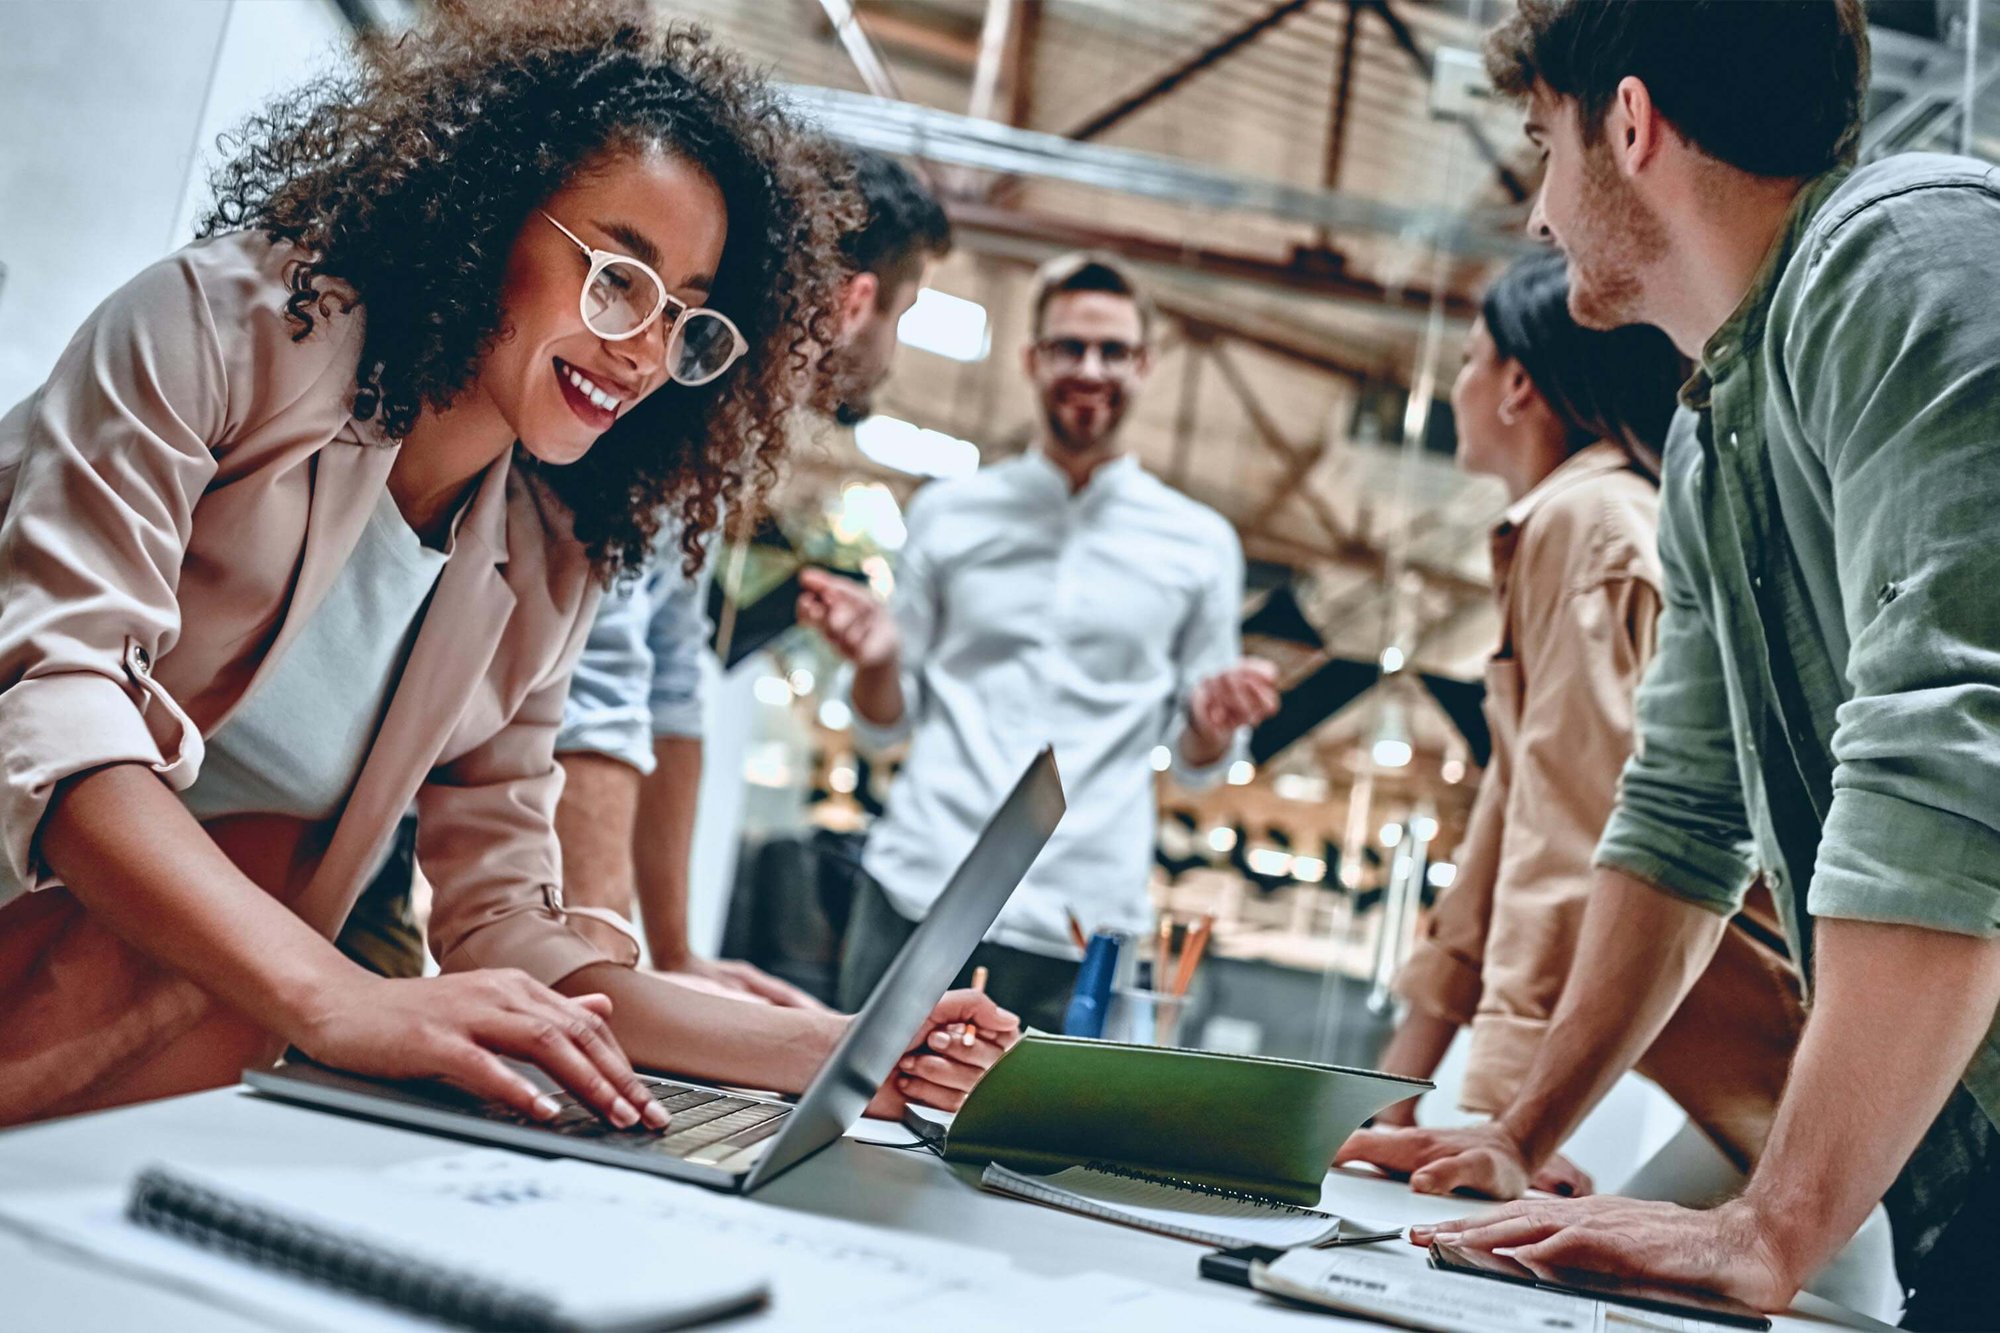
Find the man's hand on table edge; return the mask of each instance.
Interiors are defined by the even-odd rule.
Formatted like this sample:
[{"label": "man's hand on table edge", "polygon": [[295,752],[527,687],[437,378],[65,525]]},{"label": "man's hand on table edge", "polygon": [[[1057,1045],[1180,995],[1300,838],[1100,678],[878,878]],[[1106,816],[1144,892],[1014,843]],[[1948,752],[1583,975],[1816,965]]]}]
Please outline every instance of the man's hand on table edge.
[{"label": "man's hand on table edge", "polygon": [[[1374,1166],[1396,1179],[1406,1179],[1418,1193],[1437,1194],[1467,1193],[1494,1199],[1517,1199],[1547,1174],[1528,1162],[1519,1144],[1495,1122],[1453,1128],[1389,1127],[1359,1130],[1335,1153],[1334,1166],[1361,1163]],[[1577,1171],[1584,1185],[1588,1189],[1588,1177]]]},{"label": "man's hand on table edge", "polygon": [[1788,1309],[1803,1281],[1785,1261],[1775,1227],[1743,1198],[1709,1209],[1692,1209],[1668,1203],[1598,1195],[1589,1199],[1516,1201],[1476,1216],[1410,1228],[1411,1243],[1424,1246],[1437,1242],[1509,1256],[1541,1276],[1557,1282],[1568,1271],[1647,1280],[1730,1296],[1767,1313]]}]

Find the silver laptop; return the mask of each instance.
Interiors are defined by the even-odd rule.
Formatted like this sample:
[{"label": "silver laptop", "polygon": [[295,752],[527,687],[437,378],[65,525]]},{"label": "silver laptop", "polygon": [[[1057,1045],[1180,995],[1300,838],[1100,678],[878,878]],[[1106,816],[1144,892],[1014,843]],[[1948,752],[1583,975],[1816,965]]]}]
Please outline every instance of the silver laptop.
[{"label": "silver laptop", "polygon": [[522,1070],[556,1095],[563,1108],[554,1122],[534,1121],[438,1082],[374,1080],[293,1059],[273,1069],[247,1069],[242,1077],[257,1093],[277,1099],[546,1155],[571,1157],[646,1171],[731,1192],[748,1193],[844,1135],[895,1066],[1051,835],[1066,806],[1052,751],[1044,749],[994,814],[930,912],[915,930],[796,1104],[681,1081],[640,1075],[673,1118],[665,1132],[615,1129],[533,1069]]}]

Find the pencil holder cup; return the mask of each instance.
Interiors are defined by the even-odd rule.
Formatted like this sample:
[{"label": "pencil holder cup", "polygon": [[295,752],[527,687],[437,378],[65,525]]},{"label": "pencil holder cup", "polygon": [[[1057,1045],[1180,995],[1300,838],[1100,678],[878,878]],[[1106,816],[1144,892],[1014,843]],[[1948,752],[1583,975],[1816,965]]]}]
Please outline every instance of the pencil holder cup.
[{"label": "pencil holder cup", "polygon": [[1180,1045],[1180,1028],[1188,996],[1134,987],[1115,987],[1110,997],[1102,1035],[1105,1039],[1130,1044],[1176,1047]]}]

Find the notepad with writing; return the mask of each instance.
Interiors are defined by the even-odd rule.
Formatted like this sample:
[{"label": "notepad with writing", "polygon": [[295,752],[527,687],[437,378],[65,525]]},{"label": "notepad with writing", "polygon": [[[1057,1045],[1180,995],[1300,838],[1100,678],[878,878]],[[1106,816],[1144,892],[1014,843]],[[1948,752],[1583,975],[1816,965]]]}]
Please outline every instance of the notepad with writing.
[{"label": "notepad with writing", "polygon": [[1256,1245],[1282,1249],[1363,1243],[1396,1238],[1400,1232],[1370,1228],[1325,1212],[1188,1182],[1149,1176],[1101,1164],[1070,1168],[1048,1176],[1033,1176],[996,1164],[988,1164],[981,1181],[983,1188],[1089,1216],[1214,1247],[1233,1248]]}]

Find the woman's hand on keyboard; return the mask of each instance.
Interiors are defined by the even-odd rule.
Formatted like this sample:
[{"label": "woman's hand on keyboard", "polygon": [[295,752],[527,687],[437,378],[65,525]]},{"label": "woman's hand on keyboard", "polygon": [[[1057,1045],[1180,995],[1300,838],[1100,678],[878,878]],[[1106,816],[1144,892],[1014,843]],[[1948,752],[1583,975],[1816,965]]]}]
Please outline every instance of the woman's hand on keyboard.
[{"label": "woman's hand on keyboard", "polygon": [[1021,1036],[1019,1019],[977,990],[960,990],[947,993],[935,1008],[914,1043],[872,1105],[869,1114],[899,1115],[904,1102],[912,1102],[956,1112],[973,1086]]},{"label": "woman's hand on keyboard", "polygon": [[636,1076],[607,1024],[612,1002],[601,994],[567,998],[517,970],[491,969],[420,979],[387,979],[364,974],[321,999],[309,1030],[294,1041],[306,1054],[319,1062],[378,1078],[439,1078],[537,1121],[557,1115],[558,1104],[500,1058],[504,1055],[536,1066],[617,1128],[665,1128],[669,1119]]}]

